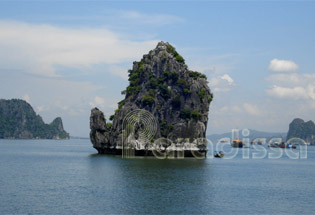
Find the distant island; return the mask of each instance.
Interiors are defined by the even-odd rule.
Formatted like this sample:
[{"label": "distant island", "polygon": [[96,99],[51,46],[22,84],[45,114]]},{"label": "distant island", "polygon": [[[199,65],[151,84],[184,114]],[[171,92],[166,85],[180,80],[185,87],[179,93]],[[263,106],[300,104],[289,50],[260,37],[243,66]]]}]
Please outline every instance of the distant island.
[{"label": "distant island", "polygon": [[45,124],[41,116],[36,114],[31,105],[25,101],[20,99],[12,99],[10,100],[0,99],[0,139],[69,139],[69,133],[66,132],[63,127],[62,118],[58,117],[49,124]]},{"label": "distant island", "polygon": [[[249,135],[247,136],[243,136],[242,134],[242,130],[240,129],[237,136],[233,137],[235,138],[238,137],[239,139],[248,138],[252,141],[256,139],[257,138],[266,138],[267,143],[270,139],[275,138],[282,138],[284,141],[287,135],[287,132],[272,132],[260,131],[252,129],[249,129]],[[219,142],[221,139],[232,138],[232,131],[228,132],[220,134],[212,134],[206,137],[209,139],[214,143]]]},{"label": "distant island", "polygon": [[[244,138],[248,138],[252,141],[257,138],[266,138],[267,143],[270,139],[275,138],[282,138],[283,141],[287,141],[292,138],[298,138],[302,139],[307,143],[311,145],[315,145],[315,126],[314,122],[310,120],[306,122],[302,119],[298,118],[296,118],[289,124],[289,128],[288,132],[264,132],[250,129],[249,135],[245,137],[242,134],[242,132],[239,132],[239,134],[238,138],[242,139]],[[230,138],[231,138],[232,134],[231,132],[225,132],[227,133],[218,134],[214,134],[207,136],[207,138],[214,142],[218,142],[223,139]]]},{"label": "distant island", "polygon": [[310,145],[315,145],[315,126],[314,122],[310,120],[311,121],[304,122],[304,120],[299,118],[296,118],[291,122],[289,126],[289,130],[287,136],[287,140],[289,140],[291,138],[298,138],[302,139],[308,143],[312,144]]}]

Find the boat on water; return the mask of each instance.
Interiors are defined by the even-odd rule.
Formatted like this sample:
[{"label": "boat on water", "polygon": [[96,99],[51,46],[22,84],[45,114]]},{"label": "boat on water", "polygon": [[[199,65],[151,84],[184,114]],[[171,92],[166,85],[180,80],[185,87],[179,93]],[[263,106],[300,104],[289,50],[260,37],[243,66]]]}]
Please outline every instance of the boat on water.
[{"label": "boat on water", "polygon": [[229,139],[227,138],[223,138],[219,140],[219,143],[222,144],[229,143]]},{"label": "boat on water", "polygon": [[276,148],[289,148],[296,149],[296,146],[291,144],[288,144],[284,142],[280,143],[278,142],[274,142],[276,143],[269,144],[269,147]]},{"label": "boat on water", "polygon": [[232,146],[233,147],[238,148],[242,148],[243,146],[243,141],[237,138],[238,139],[234,139],[231,144]]},{"label": "boat on water", "polygon": [[215,157],[219,158],[223,158],[224,157],[224,153],[221,151],[217,152],[216,152],[214,156]]},{"label": "boat on water", "polygon": [[252,140],[251,145],[263,145],[262,141],[253,141]]},{"label": "boat on water", "polygon": [[274,143],[270,142],[269,141],[268,147],[275,148],[280,148],[280,143],[278,142],[272,142]]},{"label": "boat on water", "polygon": [[283,142],[279,145],[279,148],[291,148],[296,149],[296,146],[291,144],[287,144]]}]

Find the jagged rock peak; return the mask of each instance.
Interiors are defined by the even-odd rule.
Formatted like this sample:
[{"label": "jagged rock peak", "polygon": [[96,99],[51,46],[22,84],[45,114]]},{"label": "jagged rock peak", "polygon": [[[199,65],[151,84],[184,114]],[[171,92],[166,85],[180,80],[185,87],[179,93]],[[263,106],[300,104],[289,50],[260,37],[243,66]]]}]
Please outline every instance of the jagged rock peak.
[{"label": "jagged rock peak", "polygon": [[158,43],[155,49],[151,50],[149,53],[144,55],[142,60],[157,60],[153,58],[155,57],[160,58],[173,58],[177,59],[178,62],[185,64],[185,62],[181,55],[179,55],[179,54],[173,46],[167,42],[162,41]]},{"label": "jagged rock peak", "polygon": [[51,125],[55,127],[57,130],[62,131],[64,130],[62,121],[61,117],[59,117],[55,118],[52,122]]},{"label": "jagged rock peak", "polygon": [[152,53],[157,53],[165,51],[169,51],[174,50],[174,47],[167,42],[162,41],[158,43],[155,49],[151,50],[154,52]]},{"label": "jagged rock peak", "polygon": [[90,123],[90,129],[92,130],[103,131],[107,131],[106,120],[104,116],[103,112],[102,112],[97,108],[95,108],[91,110]]}]

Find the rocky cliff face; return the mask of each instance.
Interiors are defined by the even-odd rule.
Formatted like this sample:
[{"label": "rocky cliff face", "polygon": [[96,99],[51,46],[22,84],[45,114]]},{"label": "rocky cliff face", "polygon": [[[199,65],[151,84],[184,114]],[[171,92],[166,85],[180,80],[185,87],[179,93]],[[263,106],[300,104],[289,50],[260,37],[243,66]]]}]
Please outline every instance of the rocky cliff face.
[{"label": "rocky cliff face", "polygon": [[315,125],[312,121],[304,122],[304,120],[297,118],[292,121],[289,126],[289,130],[287,136],[287,140],[291,139],[289,138],[294,138],[294,137],[302,139],[314,145],[315,143]]},{"label": "rocky cliff face", "polygon": [[91,110],[90,125],[91,132],[90,133],[90,138],[94,148],[95,148],[100,152],[104,151],[109,148],[110,148],[110,128],[106,125],[106,120],[103,113],[99,110],[99,109],[95,108]]},{"label": "rocky cliff face", "polygon": [[63,128],[62,119],[58,117],[50,124],[45,124],[40,116],[36,114],[30,104],[29,104],[23,100],[16,99],[8,100],[0,99],[0,138],[11,139],[32,139],[36,138],[41,139],[68,139],[69,135]]},{"label": "rocky cliff face", "polygon": [[110,127],[106,125],[104,114],[96,108],[91,111],[90,125],[91,131],[90,136],[94,147],[101,153],[107,148],[114,148],[121,145],[122,137],[122,125],[125,115],[132,110],[139,109],[143,109],[149,111],[156,119],[158,123],[158,129],[152,141],[160,137],[165,137],[175,141],[181,138],[188,138],[192,140],[196,138],[204,138],[206,134],[209,106],[212,100],[213,96],[207,84],[206,76],[200,73],[189,70],[182,56],[178,54],[174,47],[167,43],[163,42],[159,42],[155,49],[151,50],[148,54],[144,55],[140,62],[133,62],[133,68],[129,71],[129,86],[121,93],[125,95],[125,100],[120,101],[114,115],[110,116],[112,123]]}]

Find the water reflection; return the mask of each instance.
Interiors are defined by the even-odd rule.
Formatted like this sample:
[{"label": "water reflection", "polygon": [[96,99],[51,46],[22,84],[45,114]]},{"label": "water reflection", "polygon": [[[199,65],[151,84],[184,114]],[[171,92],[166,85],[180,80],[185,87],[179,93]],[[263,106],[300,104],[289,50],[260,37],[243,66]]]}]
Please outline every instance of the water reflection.
[{"label": "water reflection", "polygon": [[[91,169],[91,180],[99,182],[103,184],[102,188],[104,194],[103,198],[107,198],[106,196],[110,195],[113,203],[120,205],[115,213],[138,213],[141,206],[141,212],[146,213],[186,213],[190,211],[199,212],[205,211],[205,207],[209,207],[209,192],[206,190],[209,185],[207,176],[210,174],[207,160],[187,159],[182,160],[170,159],[161,160],[150,158],[120,159],[120,157],[108,156],[101,156],[93,155],[89,157]],[[109,187],[105,184],[111,184]]]}]

